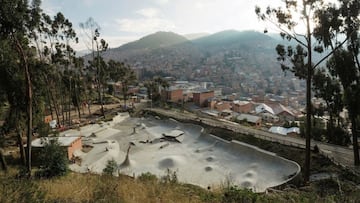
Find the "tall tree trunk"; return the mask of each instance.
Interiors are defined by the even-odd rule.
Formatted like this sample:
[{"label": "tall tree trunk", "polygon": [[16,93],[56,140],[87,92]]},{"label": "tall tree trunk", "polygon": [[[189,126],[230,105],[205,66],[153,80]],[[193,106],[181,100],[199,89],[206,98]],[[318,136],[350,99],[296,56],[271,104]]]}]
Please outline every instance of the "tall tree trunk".
[{"label": "tall tree trunk", "polygon": [[29,176],[31,176],[31,168],[32,164],[31,160],[32,156],[31,150],[32,146],[31,147],[32,141],[32,130],[33,126],[32,121],[32,87],[31,78],[28,65],[26,62],[25,66],[26,80],[27,97],[28,107],[28,119],[27,124],[28,122],[27,135],[27,171]]},{"label": "tall tree trunk", "polygon": [[3,152],[3,151],[0,147],[0,160],[2,168],[6,173],[7,170],[7,165]]},{"label": "tall tree trunk", "polygon": [[[310,22],[310,18],[307,14],[307,10],[308,9],[304,8],[304,14],[306,15],[307,33],[307,42],[308,48],[307,46],[308,56],[307,72],[306,85],[306,136],[305,134],[306,140],[306,151],[304,169],[304,182],[308,182],[310,177],[311,145],[311,117],[312,113],[311,94],[311,90],[312,68],[312,52],[311,39]],[[304,5],[306,5],[305,2]]]},{"label": "tall tree trunk", "polygon": [[358,138],[357,133],[358,133],[357,130],[356,116],[354,115],[350,115],[351,119],[352,129],[353,145],[354,160],[354,164],[355,166],[359,166],[360,165],[359,154]]},{"label": "tall tree trunk", "polygon": [[96,40],[97,54],[97,73],[96,77],[97,81],[98,94],[100,102],[101,108],[101,113],[104,118],[105,118],[105,114],[103,104],[103,100],[101,91],[102,89],[101,74],[100,76],[101,70],[100,63],[99,59],[100,61],[100,51]]},{"label": "tall tree trunk", "polygon": [[20,156],[21,162],[25,167],[26,165],[26,158],[24,146],[22,140],[22,132],[20,128],[21,127],[17,127],[16,129],[17,133],[16,131],[17,137],[17,141],[19,146]]},{"label": "tall tree trunk", "polygon": [[69,83],[70,81],[69,86],[70,86],[69,90],[69,94],[68,109],[68,116],[69,120],[68,122],[69,128],[72,124],[71,119],[71,111],[72,95],[72,88],[71,81],[71,77],[69,77]]},{"label": "tall tree trunk", "polygon": [[122,87],[123,97],[124,103],[124,107],[126,107],[127,95],[127,84],[126,83],[122,83]]},{"label": "tall tree trunk", "polygon": [[67,116],[66,117],[64,106],[65,102],[63,97],[61,97],[61,104],[62,118],[62,125],[65,125],[65,121]]},{"label": "tall tree trunk", "polygon": [[44,87],[46,88],[46,96],[47,98],[50,111],[51,119],[54,120],[54,114],[52,106],[51,102],[52,103],[50,95],[49,91],[50,93],[50,91],[48,87]]},{"label": "tall tree trunk", "polygon": [[[91,116],[91,111],[90,102],[87,91],[85,90],[87,89],[85,85],[84,84],[85,89],[84,93],[85,91],[84,97],[85,95],[85,100],[87,105],[89,116]],[[91,93],[89,89],[89,95]]]},{"label": "tall tree trunk", "polygon": [[105,119],[105,114],[103,104],[103,100],[102,96],[101,89],[100,79],[98,77],[97,85],[98,85],[97,89],[98,87],[98,95],[101,108],[101,114]]},{"label": "tall tree trunk", "polygon": [[31,77],[28,64],[26,55],[21,44],[17,38],[18,37],[14,36],[16,43],[17,48],[22,60],[26,81],[26,88],[27,118],[27,160],[26,167],[29,178],[31,175],[31,153],[32,133],[32,86]]},{"label": "tall tree trunk", "polygon": [[60,123],[60,117],[59,106],[55,99],[53,94],[51,90],[49,91],[51,99],[53,103],[55,112],[56,113],[57,121],[58,126]]},{"label": "tall tree trunk", "polygon": [[81,78],[77,78],[77,82],[75,83],[74,84],[74,91],[76,103],[77,113],[78,111],[78,118],[80,122],[81,119],[81,104],[79,96],[80,92],[79,94],[80,90],[80,85],[78,83],[80,79]]},{"label": "tall tree trunk", "polygon": [[331,113],[329,113],[329,121],[328,130],[329,136],[333,143],[335,143],[334,140],[335,142],[334,131],[334,121],[333,114]]}]

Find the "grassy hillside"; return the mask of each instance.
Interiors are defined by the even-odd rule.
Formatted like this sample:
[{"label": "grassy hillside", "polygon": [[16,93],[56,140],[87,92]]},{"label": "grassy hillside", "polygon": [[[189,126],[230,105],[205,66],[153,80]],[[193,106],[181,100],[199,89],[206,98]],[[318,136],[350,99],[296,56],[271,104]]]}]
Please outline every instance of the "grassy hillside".
[{"label": "grassy hillside", "polygon": [[0,173],[0,202],[4,203],[21,202],[128,202],[132,203],[143,202],[246,202],[354,202],[360,199],[360,195],[354,186],[344,182],[339,182],[335,179],[324,180],[312,183],[308,186],[297,189],[292,186],[287,186],[281,190],[269,190],[269,193],[257,194],[253,193],[247,190],[241,190],[226,183],[216,188],[203,189],[193,185],[177,183],[171,176],[163,176],[166,178],[156,179],[151,175],[147,174],[134,179],[125,176],[115,177],[90,174],[84,174],[70,173],[63,177],[46,180],[23,180],[14,178],[14,170],[8,174]]}]

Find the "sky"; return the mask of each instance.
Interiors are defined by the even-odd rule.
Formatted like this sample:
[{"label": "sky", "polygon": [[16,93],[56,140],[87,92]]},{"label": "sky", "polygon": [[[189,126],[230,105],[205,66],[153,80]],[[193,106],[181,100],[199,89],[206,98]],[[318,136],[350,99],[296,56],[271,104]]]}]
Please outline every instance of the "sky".
[{"label": "sky", "polygon": [[215,33],[220,31],[232,29],[239,30],[253,30],[262,31],[267,27],[264,22],[259,21],[254,11],[256,5],[265,8],[271,1],[271,6],[278,6],[280,0],[179,0],[43,0],[42,5],[43,11],[52,16],[59,12],[63,13],[72,23],[79,36],[80,40],[79,44],[73,47],[77,50],[82,50],[87,48],[81,39],[81,31],[79,24],[86,21],[90,16],[101,26],[100,37],[105,39],[109,44],[110,48],[115,48],[125,43],[136,40],[144,36],[160,31],[171,31],[180,34],[207,33]]}]

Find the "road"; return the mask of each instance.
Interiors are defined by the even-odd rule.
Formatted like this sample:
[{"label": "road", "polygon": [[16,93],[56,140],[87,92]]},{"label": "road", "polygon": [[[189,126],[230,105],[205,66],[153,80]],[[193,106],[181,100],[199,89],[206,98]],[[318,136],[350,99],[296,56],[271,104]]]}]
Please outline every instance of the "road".
[{"label": "road", "polygon": [[[221,119],[217,119],[208,117],[200,117],[193,113],[168,110],[157,108],[146,109],[178,120],[191,120],[203,123],[210,126],[224,128],[236,132],[244,134],[252,135],[260,139],[267,140],[280,143],[285,145],[297,147],[301,148],[305,148],[305,139],[295,137],[291,137],[278,134],[270,133],[270,132],[243,126],[237,123]],[[351,148],[329,144],[312,140],[311,143],[312,148],[317,145],[321,153],[337,164],[350,169],[355,170],[360,173],[360,168],[353,165],[353,151]]]}]

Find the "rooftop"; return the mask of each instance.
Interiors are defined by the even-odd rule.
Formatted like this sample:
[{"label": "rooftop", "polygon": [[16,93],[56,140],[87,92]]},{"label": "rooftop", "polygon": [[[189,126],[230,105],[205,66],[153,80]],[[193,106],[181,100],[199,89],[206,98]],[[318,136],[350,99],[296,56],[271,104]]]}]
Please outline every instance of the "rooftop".
[{"label": "rooftop", "polygon": [[80,137],[75,136],[77,137],[48,137],[38,138],[32,141],[32,146],[35,147],[44,147],[45,143],[47,143],[51,140],[53,140],[57,139],[61,147],[62,146],[69,146],[76,140],[80,138]]},{"label": "rooftop", "polygon": [[261,119],[260,117],[248,114],[241,114],[236,118],[241,121],[244,120],[245,120],[251,123],[255,123],[259,121]]}]

